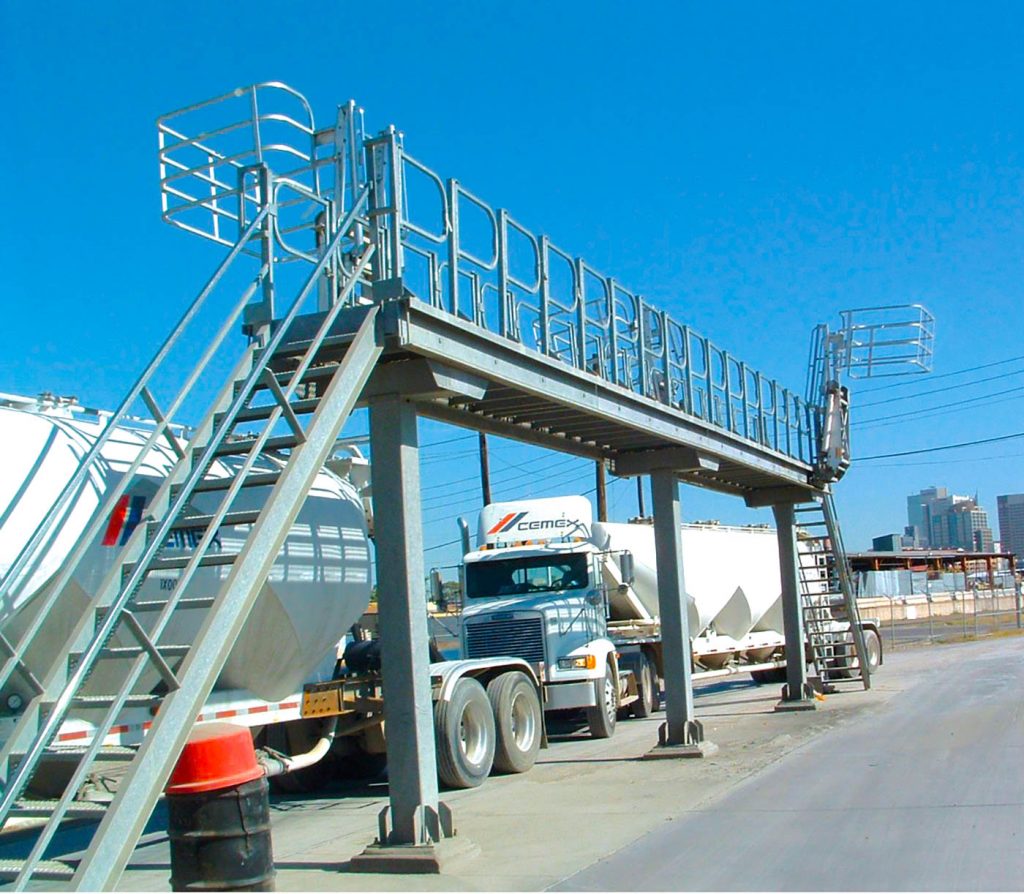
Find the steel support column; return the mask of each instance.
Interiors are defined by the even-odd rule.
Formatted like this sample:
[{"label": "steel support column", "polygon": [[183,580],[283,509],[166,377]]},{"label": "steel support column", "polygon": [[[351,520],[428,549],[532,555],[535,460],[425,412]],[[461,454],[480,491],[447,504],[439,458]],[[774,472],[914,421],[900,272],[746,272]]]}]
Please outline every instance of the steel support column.
[{"label": "steel support column", "polygon": [[438,790],[429,670],[428,634],[424,577],[417,419],[414,407],[394,394],[372,400],[370,407],[370,432],[373,463],[373,492],[378,600],[378,624],[385,695],[385,714],[390,801],[390,830],[380,844],[416,845],[438,840]]},{"label": "steel support column", "polygon": [[798,705],[813,709],[814,701],[809,696],[806,673],[805,643],[799,572],[799,567],[794,504],[777,504],[772,507],[776,523],[782,594],[782,601],[786,657],[786,684],[783,690],[781,706]]},{"label": "steel support column", "polygon": [[692,684],[692,657],[681,543],[681,516],[677,473],[672,470],[655,470],[651,474],[655,542],[662,635],[665,688],[666,721],[659,732],[659,749],[677,749],[689,756],[699,756],[704,752],[702,727],[695,717]]}]

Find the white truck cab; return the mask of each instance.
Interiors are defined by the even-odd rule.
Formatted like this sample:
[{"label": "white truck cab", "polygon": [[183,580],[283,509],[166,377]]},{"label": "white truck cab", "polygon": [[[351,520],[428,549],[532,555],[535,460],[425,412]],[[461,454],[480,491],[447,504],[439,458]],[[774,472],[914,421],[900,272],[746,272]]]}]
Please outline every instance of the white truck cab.
[{"label": "white truck cab", "polygon": [[468,659],[513,654],[532,663],[544,685],[545,711],[586,708],[593,736],[606,737],[613,733],[617,712],[638,698],[632,674],[619,669],[615,646],[608,634],[608,595],[601,567],[607,554],[591,542],[592,513],[589,501],[580,495],[560,498],[490,504],[481,512],[477,548],[464,557],[463,653]]}]

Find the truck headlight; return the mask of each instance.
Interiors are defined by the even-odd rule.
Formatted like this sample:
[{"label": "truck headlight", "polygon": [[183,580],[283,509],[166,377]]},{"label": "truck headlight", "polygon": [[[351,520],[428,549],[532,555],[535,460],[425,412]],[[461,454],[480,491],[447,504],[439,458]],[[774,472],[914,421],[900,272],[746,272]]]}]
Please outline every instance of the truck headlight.
[{"label": "truck headlight", "polygon": [[583,656],[567,657],[559,658],[557,663],[559,670],[584,669],[591,670],[596,669],[597,663],[596,656],[592,654]]}]

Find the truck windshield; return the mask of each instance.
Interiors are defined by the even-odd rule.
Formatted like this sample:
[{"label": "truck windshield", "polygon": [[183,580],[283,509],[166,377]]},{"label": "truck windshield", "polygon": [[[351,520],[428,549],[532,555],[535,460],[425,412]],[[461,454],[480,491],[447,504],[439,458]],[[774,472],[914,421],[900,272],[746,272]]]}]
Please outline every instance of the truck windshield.
[{"label": "truck windshield", "polygon": [[466,566],[466,581],[467,597],[474,598],[518,595],[536,592],[557,591],[582,588],[588,585],[587,554],[564,554],[549,557],[545,556],[471,563]]}]

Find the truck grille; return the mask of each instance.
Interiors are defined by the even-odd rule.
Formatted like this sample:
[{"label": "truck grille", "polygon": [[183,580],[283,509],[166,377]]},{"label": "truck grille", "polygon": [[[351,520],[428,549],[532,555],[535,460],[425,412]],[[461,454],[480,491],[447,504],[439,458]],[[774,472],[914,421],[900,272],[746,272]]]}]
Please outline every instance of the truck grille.
[{"label": "truck grille", "polygon": [[542,620],[540,617],[493,620],[470,622],[466,624],[467,658],[481,658],[505,655],[521,658],[531,663],[544,662],[544,645]]}]

